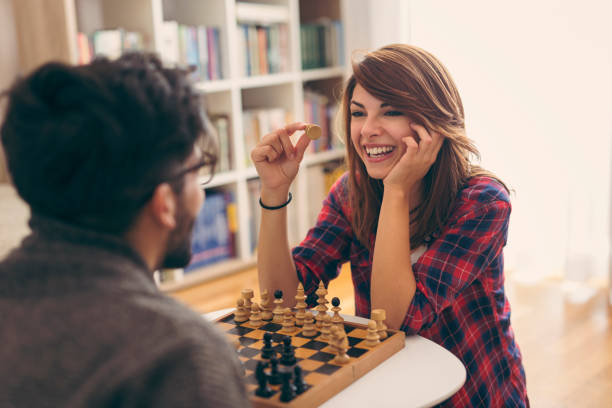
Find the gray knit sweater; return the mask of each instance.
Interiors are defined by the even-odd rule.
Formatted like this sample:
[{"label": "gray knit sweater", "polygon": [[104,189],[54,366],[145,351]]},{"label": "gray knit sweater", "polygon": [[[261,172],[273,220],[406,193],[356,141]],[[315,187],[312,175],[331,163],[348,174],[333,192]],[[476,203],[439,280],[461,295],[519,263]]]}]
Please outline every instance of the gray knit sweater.
[{"label": "gray knit sweater", "polygon": [[33,233],[0,263],[0,407],[241,407],[249,405],[242,380],[241,369],[235,353],[216,329],[197,314],[159,292],[143,260],[121,240],[45,218],[34,216],[30,222]]}]

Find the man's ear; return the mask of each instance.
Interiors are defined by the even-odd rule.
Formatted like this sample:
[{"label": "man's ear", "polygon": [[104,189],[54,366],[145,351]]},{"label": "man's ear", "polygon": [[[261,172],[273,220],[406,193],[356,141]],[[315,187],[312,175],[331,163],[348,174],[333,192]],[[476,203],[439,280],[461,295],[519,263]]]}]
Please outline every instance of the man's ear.
[{"label": "man's ear", "polygon": [[174,192],[168,183],[161,183],[156,188],[148,204],[150,214],[157,223],[168,229],[174,229],[176,226],[176,213],[177,201]]}]

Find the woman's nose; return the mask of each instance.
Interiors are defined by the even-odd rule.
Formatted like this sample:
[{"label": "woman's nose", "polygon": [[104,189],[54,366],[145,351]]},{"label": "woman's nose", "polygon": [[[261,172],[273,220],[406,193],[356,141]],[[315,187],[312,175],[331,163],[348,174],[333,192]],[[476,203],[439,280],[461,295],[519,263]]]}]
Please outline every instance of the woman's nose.
[{"label": "woman's nose", "polygon": [[366,117],[365,121],[361,130],[362,135],[367,137],[376,136],[380,135],[381,131],[380,128],[380,124],[377,117],[373,115],[370,115]]}]

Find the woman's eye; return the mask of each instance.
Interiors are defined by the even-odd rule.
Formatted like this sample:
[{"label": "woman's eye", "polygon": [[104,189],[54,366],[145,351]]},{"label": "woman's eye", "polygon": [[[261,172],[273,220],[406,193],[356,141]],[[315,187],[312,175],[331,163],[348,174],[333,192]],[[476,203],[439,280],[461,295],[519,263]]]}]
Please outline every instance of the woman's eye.
[{"label": "woman's eye", "polygon": [[351,111],[351,116],[354,117],[360,117],[364,116],[363,112],[357,111],[353,111],[352,113]]},{"label": "woman's eye", "polygon": [[403,112],[394,110],[390,110],[385,113],[385,115],[390,116],[402,116],[403,114]]}]

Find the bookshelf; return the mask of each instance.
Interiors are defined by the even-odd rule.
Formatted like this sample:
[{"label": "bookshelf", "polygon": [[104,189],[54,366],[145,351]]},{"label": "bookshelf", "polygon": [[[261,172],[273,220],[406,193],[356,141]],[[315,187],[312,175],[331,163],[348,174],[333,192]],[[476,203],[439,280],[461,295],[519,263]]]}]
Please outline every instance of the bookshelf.
[{"label": "bookshelf", "polygon": [[[206,32],[216,43],[215,67],[218,71],[216,77],[210,75],[210,42],[207,62],[202,60],[205,54],[200,47],[198,60],[189,55],[189,45],[183,46],[187,60],[198,63],[196,90],[201,91],[209,116],[226,117],[230,150],[229,170],[218,173],[206,188],[206,194],[229,193],[235,206],[234,257],[185,273],[169,273],[176,279],[159,283],[162,290],[170,291],[255,265],[254,239],[259,209],[255,202],[257,175],[249,160],[250,146],[246,135],[253,130],[250,119],[256,117],[260,129],[278,122],[281,112],[288,121],[310,120],[318,123],[327,122],[330,140],[337,139],[331,119],[335,103],[347,74],[347,43],[346,20],[347,0],[59,0],[46,0],[47,13],[54,16],[53,25],[61,26],[66,33],[49,41],[48,35],[27,24],[18,25],[18,31],[44,48],[46,42],[62,43],[61,52],[46,57],[79,64],[79,32],[92,38],[102,31],[122,30],[137,33],[140,47],[145,50],[158,52],[163,57],[176,58],[176,51],[169,46],[176,41],[174,30],[179,27],[179,35],[201,35],[199,27],[212,28],[216,33]],[[293,245],[304,237],[321,205],[325,192],[312,182],[323,178],[312,176],[319,170],[329,172],[329,167],[342,161],[345,152],[342,147],[335,141],[308,151],[292,189],[294,200],[289,209],[290,240]],[[14,0],[15,13],[18,20],[29,13],[36,0]],[[264,38],[269,45],[265,59],[253,53],[258,49],[251,40]],[[43,61],[34,58],[21,64],[27,71]],[[308,70],[303,59],[309,58]],[[170,62],[185,64],[185,60]],[[44,15],[38,15],[37,19],[44,20]],[[318,57],[317,50],[326,55]],[[319,46],[322,40],[327,47]]]}]

